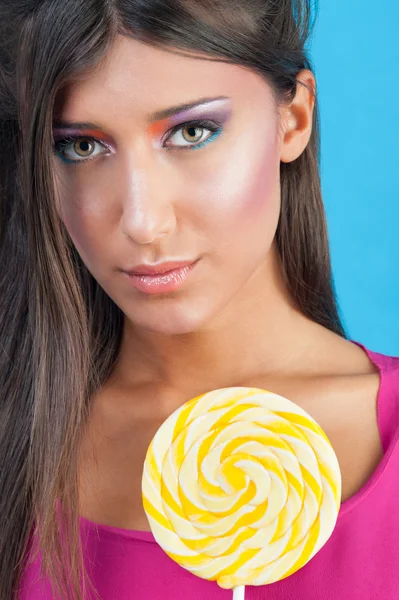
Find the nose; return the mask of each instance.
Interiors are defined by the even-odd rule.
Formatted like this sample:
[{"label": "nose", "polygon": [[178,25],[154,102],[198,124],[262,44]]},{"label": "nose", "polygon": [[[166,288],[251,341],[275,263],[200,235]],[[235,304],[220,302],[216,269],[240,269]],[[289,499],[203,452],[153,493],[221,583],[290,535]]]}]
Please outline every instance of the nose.
[{"label": "nose", "polygon": [[154,243],[160,238],[168,235],[174,230],[176,223],[173,201],[173,184],[164,165],[157,163],[156,158],[150,156],[138,158],[136,154],[125,162],[123,178],[127,185],[123,187],[123,209],[120,224],[120,228],[123,234],[129,237],[138,244],[142,245]]}]

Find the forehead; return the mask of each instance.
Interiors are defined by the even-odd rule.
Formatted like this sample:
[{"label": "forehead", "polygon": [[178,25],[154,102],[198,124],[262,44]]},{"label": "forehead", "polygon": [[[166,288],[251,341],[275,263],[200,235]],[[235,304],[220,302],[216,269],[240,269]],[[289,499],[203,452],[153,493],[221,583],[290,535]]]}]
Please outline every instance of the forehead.
[{"label": "forehead", "polygon": [[265,102],[271,101],[271,94],[265,81],[257,74],[238,65],[195,57],[178,55],[143,43],[126,36],[118,35],[103,62],[85,77],[68,84],[57,95],[55,112],[66,118],[75,118],[82,113],[99,114],[106,110],[107,116],[130,115],[143,120],[148,113],[204,97],[221,95],[230,96],[236,103],[251,104],[259,93]]}]

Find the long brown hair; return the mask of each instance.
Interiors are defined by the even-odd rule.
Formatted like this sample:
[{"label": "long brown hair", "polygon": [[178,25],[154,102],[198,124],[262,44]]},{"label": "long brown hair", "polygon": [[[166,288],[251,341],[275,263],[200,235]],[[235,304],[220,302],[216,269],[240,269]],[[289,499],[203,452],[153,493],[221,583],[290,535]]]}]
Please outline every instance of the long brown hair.
[{"label": "long brown hair", "polygon": [[[51,166],[52,118],[56,93],[63,85],[99,66],[117,32],[172,52],[236,64],[253,69],[270,84],[278,107],[294,98],[299,70],[313,69],[305,47],[312,29],[312,0],[11,0],[0,0],[0,474],[0,600],[9,600],[18,589],[31,531],[39,533],[44,568],[63,599],[83,599],[84,568],[79,535],[77,469],[77,451],[94,392],[106,381],[117,359],[123,329],[123,314],[88,272],[57,215]],[[326,227],[319,176],[319,117],[316,97],[311,138],[303,154],[290,164],[281,164],[282,210],[277,232],[277,243],[287,284],[300,310],[310,318],[342,336],[346,336],[339,317],[333,287]]]}]

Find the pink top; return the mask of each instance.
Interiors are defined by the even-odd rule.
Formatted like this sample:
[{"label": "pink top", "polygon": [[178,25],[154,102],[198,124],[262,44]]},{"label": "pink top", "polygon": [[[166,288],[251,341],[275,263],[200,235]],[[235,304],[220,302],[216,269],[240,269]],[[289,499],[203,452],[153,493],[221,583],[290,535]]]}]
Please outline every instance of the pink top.
[{"label": "pink top", "polygon": [[[399,357],[390,357],[369,351],[359,343],[380,371],[380,387],[378,397],[378,422],[384,454],[382,460],[369,480],[356,495],[342,503],[335,530],[325,545],[302,569],[283,580],[266,586],[246,588],[245,600],[289,600],[308,599],[329,600],[399,600]],[[95,524],[82,517],[81,529],[87,563],[101,600],[232,600],[232,592],[220,588],[216,583],[200,579],[173,562],[156,543],[152,534]],[[18,600],[54,600],[49,591],[48,583],[40,580],[37,562],[26,567]]]}]

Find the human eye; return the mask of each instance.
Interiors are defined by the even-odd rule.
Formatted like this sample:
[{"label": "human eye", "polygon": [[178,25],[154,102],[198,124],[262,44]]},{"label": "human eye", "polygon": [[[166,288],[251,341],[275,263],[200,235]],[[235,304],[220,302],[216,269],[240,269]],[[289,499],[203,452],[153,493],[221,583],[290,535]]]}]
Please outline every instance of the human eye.
[{"label": "human eye", "polygon": [[[91,136],[84,136],[68,135],[61,138],[54,138],[53,153],[66,163],[80,163],[95,159],[100,154],[109,154],[109,148],[102,142]],[[96,148],[101,147],[108,152],[96,152]]]},{"label": "human eye", "polygon": [[220,123],[208,120],[197,120],[180,124],[172,128],[171,133],[167,138],[168,142],[175,137],[178,142],[183,142],[183,144],[180,143],[164,146],[169,149],[179,149],[177,150],[188,149],[193,150],[198,149],[213,141],[222,133],[223,128]]}]

